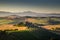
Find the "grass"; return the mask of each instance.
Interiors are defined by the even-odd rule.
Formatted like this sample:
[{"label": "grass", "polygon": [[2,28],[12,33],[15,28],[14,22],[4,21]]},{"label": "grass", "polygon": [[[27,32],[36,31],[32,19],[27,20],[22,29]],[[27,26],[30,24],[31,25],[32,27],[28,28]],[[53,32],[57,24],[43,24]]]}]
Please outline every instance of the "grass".
[{"label": "grass", "polygon": [[1,21],[0,19],[0,24],[7,24],[14,21],[10,20],[2,19]]},{"label": "grass", "polygon": [[[27,30],[22,31],[18,31],[10,32],[11,33],[7,32],[6,31],[6,35],[5,33],[3,37],[0,37],[0,40],[2,39],[5,40],[50,40],[50,38],[55,39],[59,37],[57,35],[50,32],[44,29],[38,28],[38,30],[26,31]],[[3,34],[2,33],[2,35],[3,35]],[[6,39],[3,39],[4,38]]]},{"label": "grass", "polygon": [[56,21],[60,21],[60,18],[51,18],[51,19]]},{"label": "grass", "polygon": [[[30,22],[40,24],[48,24],[48,18],[42,18],[36,19],[28,18],[30,19],[25,19],[28,20]],[[4,19],[0,19],[0,24],[4,24],[13,23],[17,23],[19,21],[21,21],[16,19],[17,20],[10,20]],[[58,18],[51,18],[51,19],[56,21],[60,21],[60,19]]]},{"label": "grass", "polygon": [[[57,35],[50,32],[44,29],[40,28],[28,28],[30,29],[22,30],[15,30],[11,31],[13,30],[7,31],[5,32],[7,33],[1,33],[0,31],[0,36],[1,34],[0,39],[1,40],[50,40],[50,38],[55,39],[57,39],[58,40],[60,36],[60,34],[58,37]],[[49,23],[47,21],[49,20],[45,19],[37,19],[31,20],[31,19],[28,21],[32,21],[30,22],[39,24],[41,23],[44,24]],[[13,21],[2,19],[4,20],[0,20],[1,25],[2,24],[6,24],[10,22],[14,22]],[[55,20],[55,19],[54,18],[54,20]]]},{"label": "grass", "polygon": [[27,28],[29,29],[21,30],[4,30],[9,33],[16,32],[23,32],[27,31],[30,32],[35,30],[39,30],[36,28]]},{"label": "grass", "polygon": [[27,19],[29,22],[40,24],[48,24],[48,20],[46,19],[31,19],[33,18],[29,19],[31,18]]},{"label": "grass", "polygon": [[[30,30],[21,30],[21,31],[16,31],[16,30],[15,31],[6,31],[7,34],[6,33],[4,38],[6,37],[6,38],[9,40],[11,39],[11,40],[37,40],[36,36],[35,36],[31,33],[34,30],[30,31]],[[0,39],[1,40],[2,37]],[[6,39],[3,39],[6,40]],[[7,38],[7,37],[9,37]],[[30,28],[31,29],[31,28]],[[9,38],[9,39],[8,38]]]}]

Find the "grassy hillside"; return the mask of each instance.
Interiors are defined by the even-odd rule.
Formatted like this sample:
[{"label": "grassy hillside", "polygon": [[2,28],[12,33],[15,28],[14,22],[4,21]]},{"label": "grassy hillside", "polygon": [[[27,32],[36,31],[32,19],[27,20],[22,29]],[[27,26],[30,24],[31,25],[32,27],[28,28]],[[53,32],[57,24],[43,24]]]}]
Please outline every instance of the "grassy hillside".
[{"label": "grassy hillside", "polygon": [[1,40],[57,40],[55,39],[59,40],[59,38],[60,36],[50,32],[47,30],[40,28],[38,28],[38,30],[26,31],[27,30],[23,31],[19,31],[11,32],[10,33],[5,31],[0,31],[0,36],[1,34],[0,39]]},{"label": "grassy hillside", "polygon": [[29,18],[27,19],[26,20],[26,21],[39,24],[48,24],[47,20],[48,21],[47,19],[37,19]]},{"label": "grassy hillside", "polygon": [[[52,18],[46,17],[48,18],[26,18],[25,20],[29,22],[40,24],[46,24],[44,25],[49,24],[49,21],[52,20],[55,22],[55,21],[59,21],[60,23],[60,18]],[[19,19],[10,20],[6,19],[0,18],[0,24],[15,24],[21,21],[22,22],[23,21],[24,23],[24,19],[21,20]]]},{"label": "grassy hillside", "polygon": [[[51,18],[51,20],[49,20],[49,18],[40,18],[38,19],[36,18],[35,20],[34,18],[32,19],[32,18],[29,18],[25,20],[28,21],[28,23],[25,26],[27,26],[27,28],[26,27],[21,27],[24,26],[24,24],[23,25],[21,25],[22,23],[19,24],[19,25],[4,25],[5,27],[4,29],[8,29],[8,30],[5,30],[5,31],[0,31],[0,40],[60,40],[60,35],[57,35],[58,34],[53,33],[45,29],[41,28],[41,27],[39,28],[37,27],[39,25],[35,26],[36,24],[45,24],[46,25],[47,24],[47,26],[49,26],[48,24],[49,24],[50,21],[52,23],[51,20],[55,20],[54,23],[55,21],[59,21],[60,20],[59,18]],[[7,19],[0,19],[0,24],[8,24],[11,23],[12,24],[12,23],[17,23],[20,22],[21,20],[7,20]],[[3,28],[3,25],[2,25],[2,27],[0,27],[0,28]],[[9,30],[9,29],[14,29],[14,30]],[[20,29],[20,30],[18,30],[16,28]],[[21,30],[21,29],[24,29],[24,30]],[[30,24],[29,22],[31,22]],[[52,27],[54,26],[52,25]],[[30,26],[28,27],[28,26]],[[10,28],[8,29],[8,28]],[[24,22],[23,23],[24,23]],[[34,24],[35,24],[35,25]],[[14,28],[15,28],[15,29]],[[26,29],[25,28],[26,28]]]},{"label": "grassy hillside", "polygon": [[4,19],[0,19],[0,24],[14,24],[15,22],[15,24],[20,20],[12,20]]},{"label": "grassy hillside", "polygon": [[0,22],[0,24],[7,24],[14,21],[11,20],[1,19]]}]

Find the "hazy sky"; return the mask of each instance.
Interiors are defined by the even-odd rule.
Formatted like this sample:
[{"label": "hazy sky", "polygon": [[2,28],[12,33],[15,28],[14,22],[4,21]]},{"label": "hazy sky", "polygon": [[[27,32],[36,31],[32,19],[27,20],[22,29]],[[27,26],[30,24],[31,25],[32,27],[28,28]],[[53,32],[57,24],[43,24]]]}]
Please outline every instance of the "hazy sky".
[{"label": "hazy sky", "polygon": [[43,13],[60,13],[60,0],[0,0],[0,11],[4,11],[13,12],[17,12],[30,11]]}]

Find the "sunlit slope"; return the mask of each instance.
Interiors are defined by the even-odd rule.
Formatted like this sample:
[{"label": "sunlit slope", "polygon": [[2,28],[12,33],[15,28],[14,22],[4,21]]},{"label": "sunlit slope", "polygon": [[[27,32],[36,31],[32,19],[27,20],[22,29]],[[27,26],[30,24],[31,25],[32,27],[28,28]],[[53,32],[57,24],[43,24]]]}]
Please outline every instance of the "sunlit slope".
[{"label": "sunlit slope", "polygon": [[7,24],[14,21],[10,20],[2,19],[1,21],[0,19],[0,24]]},{"label": "sunlit slope", "polygon": [[56,18],[51,18],[51,19],[56,21],[60,21],[60,18],[58,17]]},{"label": "sunlit slope", "polygon": [[21,21],[19,20],[15,19],[17,20],[12,20],[4,19],[0,19],[0,24],[15,24],[19,22],[17,21]]},{"label": "sunlit slope", "polygon": [[[1,37],[0,40],[2,39],[3,40],[7,39],[8,40],[47,40],[60,38],[60,36],[57,35],[52,33],[47,30],[40,28],[37,29],[39,30],[36,30],[32,31],[34,30],[30,31],[25,31],[27,30],[21,31],[13,31],[13,32],[1,31],[0,34],[1,36],[0,37]],[[3,34],[1,34],[1,33],[2,33]],[[3,36],[2,37],[2,35],[3,35]]]},{"label": "sunlit slope", "polygon": [[47,25],[45,26],[41,26],[44,28],[50,30],[54,30],[57,31],[55,30],[60,29],[60,25]]},{"label": "sunlit slope", "polygon": [[37,19],[29,18],[27,19],[26,20],[26,21],[39,24],[48,24],[47,20],[48,21],[47,19]]}]

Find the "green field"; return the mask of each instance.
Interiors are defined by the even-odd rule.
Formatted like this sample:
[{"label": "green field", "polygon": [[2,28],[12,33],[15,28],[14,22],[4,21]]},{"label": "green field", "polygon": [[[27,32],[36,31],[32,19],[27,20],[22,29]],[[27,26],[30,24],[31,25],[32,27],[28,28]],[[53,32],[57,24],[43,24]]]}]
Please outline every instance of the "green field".
[{"label": "green field", "polygon": [[[49,31],[42,28],[38,28],[35,30],[34,26],[33,28],[29,28],[29,30],[25,30],[21,31],[15,30],[11,31],[13,30],[8,31],[10,30],[6,31],[8,30],[2,31],[0,31],[0,40],[52,40],[59,39],[60,35],[55,34],[50,32]],[[41,19],[34,19],[36,20],[31,22],[33,23],[42,24],[48,24],[48,18],[46,19],[45,17],[44,19],[40,18]],[[10,20],[4,19],[0,19],[0,24],[4,24],[15,23],[19,21],[20,20]],[[56,19],[52,19],[55,20],[56,22]],[[59,20],[58,18],[57,20]]]},{"label": "green field", "polygon": [[47,17],[49,18],[41,18],[33,20],[34,21],[31,20],[32,23],[42,24],[46,25],[50,24],[49,23],[50,20],[53,24],[53,22],[56,23],[60,22],[60,18],[51,18]]},{"label": "green field", "polygon": [[0,19],[0,24],[7,24],[14,21],[10,20],[2,19],[1,21]]},{"label": "green field", "polygon": [[4,19],[0,19],[0,24],[13,24],[17,22],[18,21],[20,20],[12,20]]},{"label": "green field", "polygon": [[[38,18],[37,20],[37,18],[33,20],[29,20],[33,23],[41,24],[45,24],[45,25],[49,23],[49,21],[48,23],[49,19],[56,21],[60,21],[60,18]],[[19,19],[13,20],[4,19],[0,18],[0,24],[7,24],[11,23],[15,24],[13,23],[17,24],[15,23],[22,21],[20,22],[24,21],[23,22],[25,21]]]},{"label": "green field", "polygon": [[8,32],[4,31],[0,31],[0,36],[1,34],[0,39],[1,40],[49,40],[53,39],[51,40],[58,38],[59,36],[48,31],[44,29],[40,28],[38,28],[38,30],[29,31],[23,30],[25,31],[14,31],[9,33],[9,30]]}]

